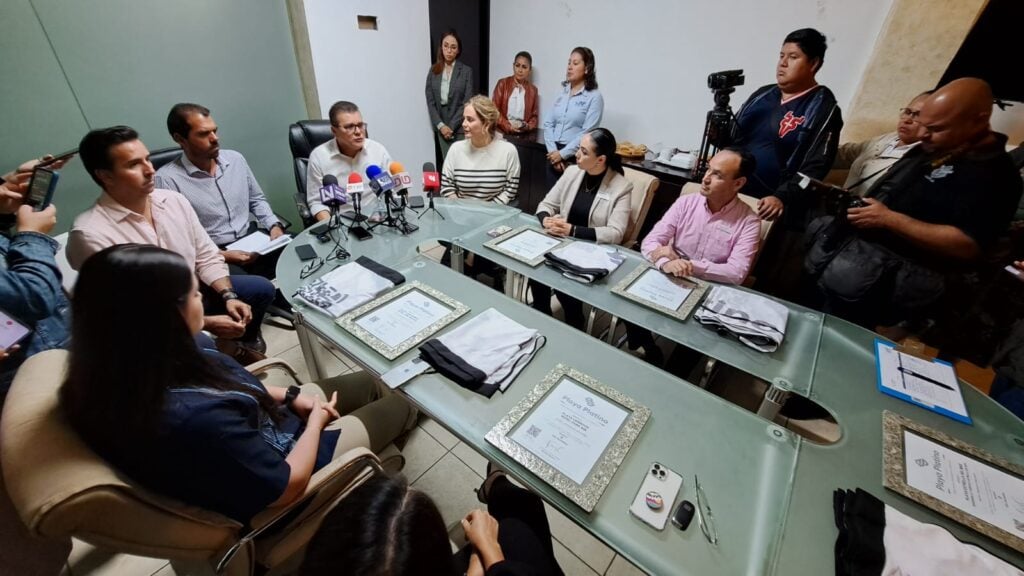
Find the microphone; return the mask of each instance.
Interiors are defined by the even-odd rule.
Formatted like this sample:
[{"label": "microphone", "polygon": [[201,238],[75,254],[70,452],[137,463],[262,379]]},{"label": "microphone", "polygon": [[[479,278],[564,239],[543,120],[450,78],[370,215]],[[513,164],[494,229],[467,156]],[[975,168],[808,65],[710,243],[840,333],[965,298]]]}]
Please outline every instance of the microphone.
[{"label": "microphone", "polygon": [[395,193],[402,197],[407,196],[412,183],[410,175],[406,172],[404,167],[400,162],[392,161],[389,166],[388,170],[391,174],[394,185]]},{"label": "microphone", "polygon": [[366,170],[366,174],[369,180],[369,185],[372,191],[379,196],[383,195],[387,196],[394,188],[394,182],[391,176],[388,172],[384,171],[377,165],[369,165]]},{"label": "microphone", "polygon": [[349,175],[346,189],[349,195],[352,199],[355,212],[354,220],[358,222],[366,218],[361,213],[361,196],[364,191],[364,186],[362,178],[358,172],[353,172]]},{"label": "microphone", "polygon": [[327,173],[322,180],[322,185],[319,191],[321,202],[325,205],[331,208],[335,208],[348,202],[348,198],[344,189],[340,187],[336,176]]},{"label": "microphone", "polygon": [[423,175],[423,185],[424,193],[431,197],[431,191],[436,192],[440,190],[440,179],[434,164],[430,162],[425,162],[422,169]]}]

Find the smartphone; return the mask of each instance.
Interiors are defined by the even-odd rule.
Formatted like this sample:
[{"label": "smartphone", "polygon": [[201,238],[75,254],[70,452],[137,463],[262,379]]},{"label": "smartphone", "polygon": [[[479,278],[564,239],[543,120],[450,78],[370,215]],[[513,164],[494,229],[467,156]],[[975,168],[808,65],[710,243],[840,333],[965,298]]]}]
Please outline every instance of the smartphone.
[{"label": "smartphone", "polygon": [[317,238],[318,242],[325,243],[332,240],[328,223],[329,221],[311,227],[308,229],[311,235]]},{"label": "smartphone", "polygon": [[366,240],[373,237],[372,233],[368,230],[360,226],[350,228],[349,230],[357,239],[362,240]]},{"label": "smartphone", "polygon": [[50,165],[59,161],[68,159],[78,154],[78,148],[75,148],[59,154],[48,160],[39,163],[36,167],[45,167]]},{"label": "smartphone", "polygon": [[30,328],[14,317],[0,309],[0,348],[7,350],[24,339],[32,332]]},{"label": "smartphone", "polygon": [[308,244],[301,244],[295,246],[295,251],[301,262],[311,260],[317,258],[317,254],[315,250]]},{"label": "smartphone", "polygon": [[60,174],[37,165],[33,172],[27,194],[24,199],[24,203],[33,207],[35,211],[40,211],[45,209],[51,203],[53,194]]},{"label": "smartphone", "polygon": [[417,195],[410,195],[408,202],[409,207],[414,208],[422,208],[425,206],[425,202],[423,196]]},{"label": "smartphone", "polygon": [[658,531],[664,530],[683,482],[682,477],[658,462],[653,462],[647,471],[635,498],[629,508],[629,513]]}]

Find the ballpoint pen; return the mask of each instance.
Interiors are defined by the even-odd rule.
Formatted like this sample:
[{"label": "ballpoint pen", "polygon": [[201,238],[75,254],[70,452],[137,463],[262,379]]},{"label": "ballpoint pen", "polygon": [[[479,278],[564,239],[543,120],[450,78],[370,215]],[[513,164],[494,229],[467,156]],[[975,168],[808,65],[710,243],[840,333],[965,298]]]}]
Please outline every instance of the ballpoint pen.
[{"label": "ballpoint pen", "polygon": [[911,376],[930,383],[950,391],[956,391],[953,387],[913,371],[900,366],[896,370],[907,376]]}]

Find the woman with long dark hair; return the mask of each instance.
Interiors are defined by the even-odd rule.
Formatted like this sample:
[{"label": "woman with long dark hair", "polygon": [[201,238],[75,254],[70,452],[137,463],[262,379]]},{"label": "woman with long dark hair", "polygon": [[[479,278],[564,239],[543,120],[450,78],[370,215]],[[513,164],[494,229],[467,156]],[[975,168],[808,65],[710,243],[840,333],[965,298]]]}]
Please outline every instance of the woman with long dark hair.
[{"label": "woman with long dark hair", "polygon": [[455,30],[448,30],[442,35],[437,52],[436,60],[428,72],[425,91],[428,111],[441,152],[442,164],[452,143],[462,135],[463,109],[468,99],[474,94],[472,72],[470,67],[458,60],[462,50],[462,44]]},{"label": "woman with long dark hair", "polygon": [[325,518],[318,532],[310,542],[299,576],[333,576],[337,574],[357,574],[363,576],[520,576],[561,576],[563,572],[555,559],[550,530],[543,503],[536,495],[512,484],[502,471],[489,469],[488,477],[478,491],[478,500],[488,505],[488,511],[474,510],[461,521],[469,544],[453,557],[444,521],[437,507],[429,496],[410,487],[403,478],[380,475],[372,477],[342,500]]},{"label": "woman with long dark hair", "polygon": [[202,298],[194,274],[180,255],[155,246],[127,244],[110,247],[90,257],[81,268],[72,303],[72,338],[67,376],[60,393],[60,405],[73,428],[94,451],[144,487],[196,506],[220,512],[244,523],[266,507],[287,505],[303,493],[313,472],[353,447],[365,446],[378,451],[407,429],[414,412],[396,395],[379,399],[376,385],[365,372],[335,377],[318,383],[331,400],[299,392],[299,388],[268,388],[231,358],[214,350],[200,349],[194,339],[203,324]]},{"label": "woman with long dark hair", "polygon": [[530,78],[532,67],[532,57],[528,51],[520,51],[515,56],[513,66],[513,75],[499,79],[496,84],[492,93],[492,98],[500,113],[498,124],[498,129],[505,133],[513,134],[531,132],[537,128],[539,115],[538,108],[538,91],[535,85],[531,83]]},{"label": "woman with long dark hair", "polygon": [[579,147],[583,134],[599,125],[603,114],[604,102],[597,83],[595,55],[588,47],[575,47],[569,56],[566,72],[566,79],[562,83],[563,89],[555,100],[543,126],[545,143],[547,151],[549,185],[554,182],[565,169],[567,165],[571,164]]},{"label": "woman with long dark hair", "polygon": [[[620,157],[615,153],[616,139],[608,129],[598,127],[582,135],[576,154],[576,165],[568,166],[555,185],[538,205],[536,215],[548,234],[598,242],[604,244],[617,244],[621,242],[629,224],[632,185],[625,177]],[[584,323],[582,302],[562,293],[555,292],[565,314],[566,322],[581,330]],[[551,316],[551,288],[530,280],[534,308]]]}]

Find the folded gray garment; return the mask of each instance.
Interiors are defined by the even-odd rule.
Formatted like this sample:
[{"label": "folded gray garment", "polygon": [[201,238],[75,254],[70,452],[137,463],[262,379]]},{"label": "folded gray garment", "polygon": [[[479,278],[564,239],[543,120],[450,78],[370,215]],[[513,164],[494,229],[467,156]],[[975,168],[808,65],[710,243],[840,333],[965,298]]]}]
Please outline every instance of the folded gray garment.
[{"label": "folded gray garment", "polygon": [[840,490],[835,490],[833,501],[835,520],[839,533],[835,548],[836,576],[954,575],[1021,576],[1023,572],[977,546],[963,543],[942,527],[917,521],[883,502],[864,490]]},{"label": "folded gray garment", "polygon": [[710,290],[704,301],[693,315],[697,321],[718,331],[734,335],[743,343],[762,352],[774,352],[784,339],[788,318],[788,307],[768,298],[750,292],[723,286],[716,286]]},{"label": "folded gray garment", "polygon": [[489,397],[499,390],[504,391],[544,344],[546,340],[537,330],[524,327],[494,309],[490,308],[442,336],[425,342],[420,349],[421,358],[442,374],[464,387]]},{"label": "folded gray garment", "polygon": [[405,281],[404,275],[365,256],[360,256],[357,260],[344,265],[300,287],[296,294],[301,301],[332,318],[337,318],[374,298],[378,295]]}]

